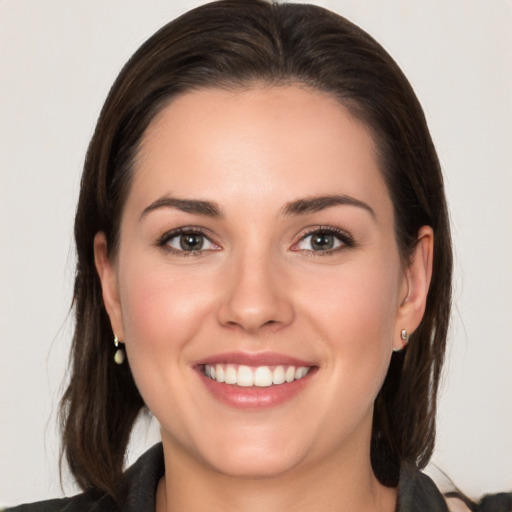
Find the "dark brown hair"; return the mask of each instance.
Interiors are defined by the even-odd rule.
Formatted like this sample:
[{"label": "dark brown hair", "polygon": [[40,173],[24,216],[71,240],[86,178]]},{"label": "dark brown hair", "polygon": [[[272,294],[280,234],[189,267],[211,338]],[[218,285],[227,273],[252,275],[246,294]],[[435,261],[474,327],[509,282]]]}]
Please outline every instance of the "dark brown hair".
[{"label": "dark brown hair", "polygon": [[115,496],[133,423],[144,406],[127,364],[118,367],[113,360],[113,334],[102,300],[100,284],[94,265],[93,238],[99,230],[106,233],[110,256],[115,255],[123,205],[130,187],[133,160],[144,132],[156,114],[176,95],[193,89],[213,87],[242,88],[258,82],[273,85],[296,83],[331,94],[372,130],[378,149],[379,163],[394,205],[396,238],[405,265],[409,261],[421,226],[430,225],[435,232],[434,269],[425,314],[407,349],[393,355],[386,380],[376,400],[371,450],[374,473],[384,485],[397,485],[400,462],[405,461],[424,467],[434,448],[436,399],[445,346],[450,310],[452,259],[450,235],[441,170],[420,104],[406,78],[386,51],[360,28],[330,11],[311,5],[270,3],[263,0],[223,0],[198,7],[166,25],[141,46],[121,71],[104,104],[86,157],[75,224],[76,249],[78,258],[74,294],[76,325],[72,349],[72,374],[62,402],[63,447],[70,468],[81,488],[101,490]]}]

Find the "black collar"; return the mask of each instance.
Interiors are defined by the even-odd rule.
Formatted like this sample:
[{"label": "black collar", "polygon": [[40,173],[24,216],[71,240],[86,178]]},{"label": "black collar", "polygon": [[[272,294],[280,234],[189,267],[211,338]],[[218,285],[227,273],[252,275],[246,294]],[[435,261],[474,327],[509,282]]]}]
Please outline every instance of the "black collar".
[{"label": "black collar", "polygon": [[[155,512],[156,494],[158,483],[165,473],[162,443],[158,443],[145,453],[124,473],[120,487],[122,503],[120,507],[111,497],[106,495],[100,496],[93,492],[80,494],[73,497],[46,501],[30,504],[8,509],[5,512]],[[423,474],[413,465],[403,464],[400,471],[399,492],[396,512],[448,512],[445,500],[430,478]]]},{"label": "black collar", "polygon": [[[154,507],[158,483],[165,471],[162,443],[158,443],[145,453],[125,474],[123,481],[123,494],[127,497],[121,512],[154,512]],[[399,493],[396,512],[449,512],[445,500],[431,479],[411,464],[403,464],[400,472]]]}]

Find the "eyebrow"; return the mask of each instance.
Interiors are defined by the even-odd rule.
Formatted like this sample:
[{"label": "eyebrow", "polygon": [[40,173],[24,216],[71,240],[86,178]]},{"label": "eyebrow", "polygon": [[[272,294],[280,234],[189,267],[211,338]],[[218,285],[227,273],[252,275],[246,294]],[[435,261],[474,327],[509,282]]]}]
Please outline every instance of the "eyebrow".
[{"label": "eyebrow", "polygon": [[373,218],[376,219],[376,215],[374,211],[367,203],[348,195],[326,195],[300,199],[289,202],[284,206],[284,215],[300,215],[318,212],[325,209],[340,205],[346,205],[358,207],[363,209],[370,213]]},{"label": "eyebrow", "polygon": [[215,218],[219,218],[223,217],[220,207],[216,203],[209,201],[189,199],[179,199],[168,196],[164,196],[156,200],[144,209],[140,216],[139,220],[141,220],[147,215],[153,211],[163,208],[171,208],[180,210],[184,212]]},{"label": "eyebrow", "polygon": [[[285,216],[311,214],[332,207],[342,205],[346,205],[359,207],[369,212],[374,219],[376,219],[376,215],[374,211],[367,203],[347,195],[325,195],[299,199],[286,203],[283,209]],[[144,209],[140,216],[139,221],[151,212],[161,208],[172,208],[180,210],[184,212],[215,218],[221,218],[224,216],[219,206],[215,203],[210,201],[189,199],[180,199],[167,196],[165,196],[156,200]]]}]

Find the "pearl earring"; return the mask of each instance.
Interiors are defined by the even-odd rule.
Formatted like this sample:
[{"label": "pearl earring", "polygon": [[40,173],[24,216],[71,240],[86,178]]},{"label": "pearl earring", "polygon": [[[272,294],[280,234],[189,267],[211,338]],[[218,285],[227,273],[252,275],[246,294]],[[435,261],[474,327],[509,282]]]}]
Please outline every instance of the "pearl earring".
[{"label": "pearl earring", "polygon": [[122,365],[125,359],[125,353],[123,349],[120,345],[121,342],[118,339],[116,335],[114,335],[114,344],[117,350],[116,351],[114,357],[115,364]]}]

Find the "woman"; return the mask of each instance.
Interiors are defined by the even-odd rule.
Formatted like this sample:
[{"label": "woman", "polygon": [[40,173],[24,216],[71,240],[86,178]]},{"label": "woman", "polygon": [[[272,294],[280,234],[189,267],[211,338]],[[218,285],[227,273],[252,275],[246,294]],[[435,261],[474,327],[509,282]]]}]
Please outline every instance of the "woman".
[{"label": "woman", "polygon": [[[293,509],[400,510],[444,510],[444,501],[431,482],[417,471],[429,461],[434,441],[436,397],[449,317],[451,262],[450,237],[439,165],[420,107],[408,83],[389,56],[368,35],[338,16],[313,7],[232,1],[206,5],[169,24],[144,44],[122,71],[105,104],[88,151],[75,226],[78,260],[75,288],[76,329],[73,350],[73,376],[64,398],[64,445],[71,470],[86,493],[69,501],[38,505],[49,509],[146,510],[194,510],[201,506],[254,510]],[[146,405],[162,425],[163,446],[152,449],[127,475],[121,476],[125,450],[134,420]]]}]

